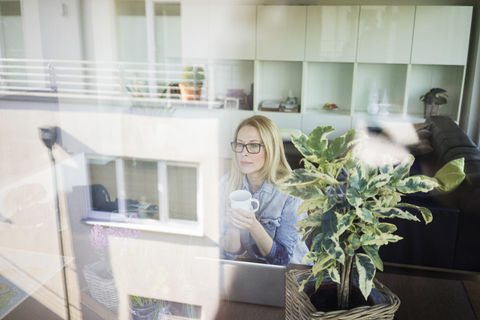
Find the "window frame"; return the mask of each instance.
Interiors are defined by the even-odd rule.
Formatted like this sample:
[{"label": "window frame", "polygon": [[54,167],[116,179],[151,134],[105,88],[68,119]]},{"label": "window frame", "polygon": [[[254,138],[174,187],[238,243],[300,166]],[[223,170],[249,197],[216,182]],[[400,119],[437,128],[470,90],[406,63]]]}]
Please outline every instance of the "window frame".
[{"label": "window frame", "polygon": [[[191,163],[167,160],[147,159],[136,159],[142,161],[157,162],[157,167],[158,181],[157,188],[159,199],[159,220],[147,219],[137,219],[135,224],[127,222],[125,202],[126,196],[126,190],[124,166],[124,160],[132,158],[126,157],[116,157],[93,154],[84,154],[85,158],[85,174],[87,183],[86,210],[84,217],[83,222],[89,225],[97,225],[117,227],[124,227],[133,229],[176,234],[196,236],[204,236],[203,220],[203,204],[201,188],[202,183],[201,168],[200,163]],[[167,166],[176,166],[192,168],[196,169],[196,221],[169,218],[168,197],[168,183]],[[118,213],[93,210],[89,162],[92,159],[100,160],[111,159],[115,160],[115,167],[117,191],[119,207]]]}]

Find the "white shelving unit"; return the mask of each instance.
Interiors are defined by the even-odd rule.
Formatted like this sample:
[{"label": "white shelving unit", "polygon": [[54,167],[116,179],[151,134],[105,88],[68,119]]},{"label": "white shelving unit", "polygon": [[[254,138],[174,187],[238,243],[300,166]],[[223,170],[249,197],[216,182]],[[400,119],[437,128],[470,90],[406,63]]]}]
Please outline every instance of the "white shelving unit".
[{"label": "white shelving unit", "polygon": [[[441,114],[448,115],[458,122],[460,114],[472,15],[471,6],[304,6],[270,5],[253,6],[183,5],[182,10],[182,22],[191,19],[182,31],[182,36],[188,34],[186,39],[193,42],[184,46],[184,57],[189,58],[194,49],[197,54],[196,58],[205,58],[214,66],[215,76],[212,80],[216,87],[227,86],[224,81],[225,70],[221,71],[215,64],[242,68],[237,70],[242,80],[232,81],[232,89],[243,88],[249,94],[248,86],[254,83],[253,113],[269,115],[279,126],[300,129],[307,134],[318,125],[333,125],[340,134],[363,123],[381,123],[391,121],[423,122],[423,103],[418,99],[432,88],[439,87],[447,91],[448,103],[443,106]],[[301,106],[300,113],[261,112],[262,102],[270,100],[285,101],[290,88]],[[388,102],[388,114],[368,115],[367,110],[369,94],[375,81],[380,101],[386,91]],[[326,103],[336,103],[340,111],[326,111],[321,108]],[[198,19],[199,13],[206,15],[207,19]],[[218,97],[222,93],[216,92],[209,96]],[[251,113],[238,111],[246,116]]]}]

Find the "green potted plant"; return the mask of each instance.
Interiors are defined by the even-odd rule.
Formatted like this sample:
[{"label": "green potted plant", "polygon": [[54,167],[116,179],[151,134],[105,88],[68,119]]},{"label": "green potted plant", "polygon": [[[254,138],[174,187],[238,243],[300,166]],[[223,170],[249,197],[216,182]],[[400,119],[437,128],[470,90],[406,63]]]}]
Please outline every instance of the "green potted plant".
[{"label": "green potted plant", "polygon": [[181,75],[182,82],[179,84],[182,100],[199,100],[203,83],[205,77],[204,68],[197,66],[188,65],[183,68]]},{"label": "green potted plant", "polygon": [[[294,170],[278,183],[280,191],[305,200],[299,208],[298,213],[308,212],[308,216],[297,223],[299,233],[303,235],[303,242],[309,235],[313,239],[310,251],[303,258],[303,263],[313,263],[312,269],[302,275],[300,271],[290,271],[287,275],[287,305],[302,304],[287,308],[287,319],[297,319],[299,315],[298,310],[302,309],[303,316],[309,315],[316,319],[331,319],[323,312],[318,312],[311,304],[303,289],[314,280],[316,291],[328,275],[337,285],[338,310],[334,316],[347,312],[354,319],[376,319],[390,311],[392,317],[399,305],[398,298],[392,294],[386,299],[392,301],[392,308],[372,309],[376,315],[369,314],[364,308],[358,308],[362,312],[354,317],[354,313],[349,310],[354,270],[358,275],[358,288],[367,300],[374,285],[374,277],[377,269],[383,270],[383,264],[378,252],[380,246],[401,240],[400,236],[394,234],[397,228],[394,224],[380,221],[386,218],[398,218],[421,221],[407,210],[419,210],[426,224],[432,221],[432,214],[428,209],[401,202],[401,196],[416,192],[427,192],[433,189],[447,186],[454,188],[450,181],[453,173],[463,173],[463,159],[439,171],[435,177],[421,176],[408,176],[414,158],[411,154],[398,164],[389,155],[372,157],[371,150],[362,147],[362,142],[368,137],[363,132],[352,130],[328,143],[327,135],[334,131],[332,126],[316,128],[309,136],[292,134],[292,140],[296,147],[303,155],[304,168]],[[383,286],[377,281],[377,288]],[[458,186],[463,178],[456,181]],[[382,159],[375,162],[369,159]]]},{"label": "green potted plant", "polygon": [[446,90],[439,88],[432,88],[430,91],[420,97],[420,99],[424,104],[424,117],[427,118],[430,116],[438,116],[440,112],[442,105],[447,103],[447,99],[448,95],[446,94]]}]

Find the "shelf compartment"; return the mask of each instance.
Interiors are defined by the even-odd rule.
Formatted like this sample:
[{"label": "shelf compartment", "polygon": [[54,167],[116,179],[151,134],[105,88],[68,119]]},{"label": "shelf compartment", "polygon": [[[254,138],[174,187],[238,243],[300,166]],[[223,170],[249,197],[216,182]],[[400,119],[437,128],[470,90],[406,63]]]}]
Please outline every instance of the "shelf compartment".
[{"label": "shelf compartment", "polygon": [[441,88],[446,90],[447,98],[447,103],[441,107],[440,115],[449,116],[458,122],[461,99],[461,94],[463,86],[464,72],[464,66],[448,65],[412,65],[409,86],[409,90],[407,110],[408,115],[423,117],[424,111],[424,103],[420,101],[420,97],[428,92],[433,88]]},{"label": "shelf compartment", "polygon": [[302,62],[282,61],[256,61],[255,67],[257,68],[256,72],[255,87],[255,104],[259,112],[263,101],[286,101],[290,89],[292,89],[294,96],[297,97],[297,104],[301,105],[302,81]]},{"label": "shelf compartment", "polygon": [[386,89],[389,108],[388,107],[389,114],[403,114],[405,95],[408,66],[407,64],[379,64],[359,63],[355,79],[355,98],[354,109],[355,113],[366,113],[368,109],[370,91],[374,86],[375,80],[378,93],[378,103],[382,100],[384,92]]},{"label": "shelf compartment", "polygon": [[[350,115],[351,109],[354,63],[339,63],[317,62],[305,62],[306,66],[305,70],[306,76],[304,109],[308,113],[327,113],[331,115],[337,114]],[[339,111],[333,111],[321,110],[325,103],[335,104],[339,107]]]},{"label": "shelf compartment", "polygon": [[[254,61],[250,60],[212,60],[209,66],[210,76],[210,80],[211,94],[209,91],[209,100],[213,100],[223,102],[228,93],[229,90],[243,90],[244,94],[247,95],[251,94],[252,90],[252,85],[254,82]],[[248,109],[252,110],[254,107],[250,105]]]}]

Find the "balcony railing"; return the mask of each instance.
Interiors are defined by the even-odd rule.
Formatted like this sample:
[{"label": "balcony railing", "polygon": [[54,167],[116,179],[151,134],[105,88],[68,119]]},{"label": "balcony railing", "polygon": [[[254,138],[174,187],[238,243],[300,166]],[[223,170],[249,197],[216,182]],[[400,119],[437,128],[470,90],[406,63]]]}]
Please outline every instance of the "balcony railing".
[{"label": "balcony railing", "polygon": [[[10,96],[20,97],[25,96],[44,97],[72,99],[98,99],[118,101],[129,101],[135,106],[152,106],[179,105],[213,108],[220,107],[222,103],[217,101],[208,101],[207,69],[205,65],[157,64],[118,62],[79,61],[54,60],[12,59],[0,59],[0,98]],[[183,85],[186,90],[180,89]]]}]

